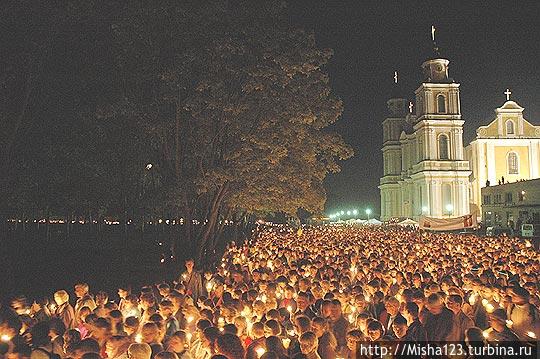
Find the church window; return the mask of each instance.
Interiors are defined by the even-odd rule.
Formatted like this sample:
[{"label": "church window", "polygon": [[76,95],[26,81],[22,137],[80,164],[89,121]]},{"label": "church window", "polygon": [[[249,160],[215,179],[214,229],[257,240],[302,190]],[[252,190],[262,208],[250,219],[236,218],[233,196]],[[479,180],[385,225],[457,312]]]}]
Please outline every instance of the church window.
[{"label": "church window", "polygon": [[443,134],[441,135],[440,135],[438,140],[439,154],[439,159],[444,160],[445,160],[449,159],[448,140],[448,136],[444,134]]},{"label": "church window", "polygon": [[512,134],[512,136],[515,132],[514,131],[514,122],[512,120],[508,120],[506,123],[506,134],[508,135]]},{"label": "church window", "polygon": [[447,113],[446,112],[446,100],[444,95],[440,94],[437,97],[437,112],[441,114]]},{"label": "church window", "polygon": [[508,164],[508,173],[511,174],[519,174],[518,157],[518,155],[514,152],[510,152],[508,155],[508,160],[507,158]]}]

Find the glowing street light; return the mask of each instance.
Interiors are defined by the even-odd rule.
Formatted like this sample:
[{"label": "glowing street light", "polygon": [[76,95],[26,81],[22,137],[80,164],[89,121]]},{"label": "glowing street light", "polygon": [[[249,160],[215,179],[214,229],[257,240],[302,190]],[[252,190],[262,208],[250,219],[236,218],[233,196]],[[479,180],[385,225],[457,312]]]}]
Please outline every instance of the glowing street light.
[{"label": "glowing street light", "polygon": [[372,212],[370,208],[367,208],[365,211],[366,214],[368,218],[369,221],[370,217],[370,216]]},{"label": "glowing street light", "polygon": [[351,215],[351,211],[347,211],[347,215],[350,216]]},{"label": "glowing street light", "polygon": [[447,204],[445,208],[448,213],[449,218],[452,213],[453,209],[453,205],[451,204]]},{"label": "glowing street light", "polygon": [[340,214],[343,215],[346,213],[343,211],[341,211]]},{"label": "glowing street light", "polygon": [[353,215],[357,215],[358,214],[358,210],[354,209],[356,210],[353,210]]},{"label": "glowing street light", "polygon": [[426,206],[422,206],[422,211],[423,213],[427,213],[428,211],[428,207]]}]

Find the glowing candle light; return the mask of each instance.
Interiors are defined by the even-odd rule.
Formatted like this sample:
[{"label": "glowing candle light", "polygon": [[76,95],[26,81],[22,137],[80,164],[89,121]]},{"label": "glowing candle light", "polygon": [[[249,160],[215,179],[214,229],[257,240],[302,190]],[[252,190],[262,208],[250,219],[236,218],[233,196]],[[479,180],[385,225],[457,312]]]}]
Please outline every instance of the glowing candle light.
[{"label": "glowing candle light", "polygon": [[186,337],[188,342],[191,342],[192,337],[192,333],[188,332],[187,334],[186,332]]},{"label": "glowing candle light", "polygon": [[140,333],[135,336],[135,341],[138,343],[142,343],[142,336]]},{"label": "glowing candle light", "polygon": [[487,312],[490,313],[492,313],[494,310],[495,309],[493,305],[489,303],[485,306]]},{"label": "glowing candle light", "polygon": [[513,321],[511,320],[506,320],[506,325],[510,328],[512,328],[513,324]]},{"label": "glowing candle light", "polygon": [[535,333],[531,331],[527,331],[526,335],[533,339],[536,339],[536,335]]},{"label": "glowing candle light", "polygon": [[488,330],[484,330],[482,333],[484,338],[486,338],[486,340],[489,336],[489,332]]},{"label": "glowing candle light", "polygon": [[11,338],[9,335],[5,334],[4,334],[0,336],[0,340],[3,342],[8,342],[12,339]]},{"label": "glowing candle light", "polygon": [[482,301],[481,301],[483,306],[486,307],[488,303],[488,300],[486,299],[482,299]]},{"label": "glowing candle light", "polygon": [[208,282],[206,285],[206,288],[208,292],[212,291],[212,283]]},{"label": "glowing candle light", "polygon": [[288,349],[291,341],[289,338],[283,338],[282,341],[283,345],[285,349]]},{"label": "glowing candle light", "polygon": [[187,319],[188,324],[189,323],[193,322],[195,318],[192,316],[188,316]]},{"label": "glowing candle light", "polygon": [[256,349],[256,352],[259,359],[266,351],[263,347],[262,347],[260,347]]},{"label": "glowing candle light", "polygon": [[288,305],[287,307],[287,311],[290,313],[292,313],[293,309],[291,305]]},{"label": "glowing candle light", "polygon": [[473,293],[469,298],[469,303],[471,306],[475,304],[476,302],[476,294]]}]

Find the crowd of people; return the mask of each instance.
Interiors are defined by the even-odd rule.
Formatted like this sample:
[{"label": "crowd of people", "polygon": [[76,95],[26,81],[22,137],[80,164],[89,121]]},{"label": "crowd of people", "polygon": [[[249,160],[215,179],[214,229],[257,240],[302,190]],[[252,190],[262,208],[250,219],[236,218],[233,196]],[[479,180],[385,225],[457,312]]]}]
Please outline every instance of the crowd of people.
[{"label": "crowd of people", "polygon": [[536,345],[540,330],[539,255],[528,243],[517,238],[481,238],[475,236],[380,227],[367,228],[342,225],[306,227],[299,231],[287,226],[265,226],[258,229],[251,239],[240,245],[230,243],[220,265],[214,270],[199,272],[193,260],[186,261],[185,270],[174,283],[159,283],[134,290],[126,285],[113,294],[100,291],[92,295],[88,283],[77,283],[70,294],[65,290],[56,291],[51,300],[31,301],[21,295],[0,309],[0,355],[8,359],[262,359],[306,358],[311,359],[357,358],[360,343],[378,343],[396,347],[403,343],[459,343],[478,346],[500,343],[526,343]]}]

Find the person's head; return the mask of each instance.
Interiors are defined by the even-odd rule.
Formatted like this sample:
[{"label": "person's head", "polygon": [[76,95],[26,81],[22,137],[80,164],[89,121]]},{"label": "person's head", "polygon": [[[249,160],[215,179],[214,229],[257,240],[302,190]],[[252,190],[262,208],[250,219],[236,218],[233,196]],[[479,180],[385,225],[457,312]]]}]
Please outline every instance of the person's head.
[{"label": "person's head", "polygon": [[107,319],[103,318],[97,318],[93,325],[94,329],[93,334],[97,339],[105,339],[110,335],[111,329],[111,324]]},{"label": "person's head", "polygon": [[463,299],[460,295],[454,294],[452,294],[447,297],[446,302],[447,307],[455,314],[456,314],[461,310],[463,303]]},{"label": "person's head", "polygon": [[398,299],[392,296],[392,297],[387,298],[385,302],[385,308],[387,312],[390,316],[396,316],[399,312],[400,304]]},{"label": "person's head", "polygon": [[314,317],[312,321],[311,327],[312,331],[316,334],[318,338],[322,337],[328,330],[328,324],[326,319],[321,317]]},{"label": "person's head", "polygon": [[304,311],[307,309],[310,304],[310,302],[309,295],[305,292],[299,292],[296,300],[298,309],[303,312]]},{"label": "person's head", "polygon": [[90,338],[86,338],[82,340],[75,346],[73,353],[73,355],[74,359],[81,359],[82,356],[87,353],[99,353],[100,351],[100,346],[98,342],[94,339]]},{"label": "person's head", "polygon": [[299,336],[306,332],[311,331],[311,322],[309,318],[305,316],[297,316],[294,320],[294,327],[295,331]]},{"label": "person's head", "polygon": [[215,327],[208,327],[203,331],[202,336],[202,346],[211,353],[213,354],[215,351],[215,343],[218,337],[221,335],[219,329]]},{"label": "person's head", "polygon": [[256,322],[252,324],[251,331],[251,336],[255,339],[261,338],[265,336],[265,332],[264,325],[262,322]]},{"label": "person's head", "polygon": [[172,302],[168,300],[164,300],[159,304],[160,312],[161,316],[165,319],[169,318],[174,312],[174,306]]},{"label": "person's head", "polygon": [[216,349],[217,353],[224,355],[229,359],[243,359],[245,354],[244,348],[240,339],[238,336],[231,334],[226,333],[217,337],[216,342]]},{"label": "person's head", "polygon": [[347,347],[350,351],[355,352],[358,344],[357,343],[363,339],[363,335],[361,331],[356,329],[347,332],[346,337],[346,343]]},{"label": "person's head", "polygon": [[442,311],[444,307],[444,303],[442,298],[438,293],[434,293],[429,295],[427,302],[426,307],[431,314],[436,315],[440,314]]},{"label": "person's head", "polygon": [[418,318],[419,310],[419,308],[417,304],[413,302],[406,302],[402,310],[402,315],[406,318],[409,323],[413,321]]},{"label": "person's head", "polygon": [[150,359],[152,354],[152,350],[150,346],[146,343],[133,343],[128,347],[127,356],[128,359]]},{"label": "person's head", "polygon": [[120,287],[118,290],[118,294],[120,298],[121,299],[125,299],[129,296],[131,291],[129,287],[125,286],[126,287]]},{"label": "person's head", "polygon": [[367,331],[368,335],[370,339],[370,340],[375,341],[381,338],[384,334],[384,330],[382,325],[379,321],[375,320],[368,322]]},{"label": "person's head", "polygon": [[526,289],[520,286],[514,286],[509,290],[509,294],[511,298],[512,303],[514,304],[521,305],[525,304],[529,302],[530,294]]},{"label": "person's head", "polygon": [[60,306],[65,303],[69,302],[69,294],[64,290],[60,290],[54,293],[54,299],[57,305]]},{"label": "person's head", "polygon": [[51,339],[53,339],[58,336],[63,336],[66,330],[66,327],[64,323],[61,319],[57,318],[52,318],[49,323],[49,335]]},{"label": "person's head", "polygon": [[160,332],[158,324],[154,322],[148,322],[143,325],[141,329],[141,333],[142,341],[149,344],[159,342],[160,336]]},{"label": "person's head", "polygon": [[186,331],[181,330],[172,334],[169,340],[169,347],[166,349],[177,353],[180,353],[188,349],[189,349],[189,342]]},{"label": "person's head", "polygon": [[318,340],[316,335],[312,332],[309,331],[302,334],[299,339],[300,345],[300,347],[302,354],[307,355],[317,350],[318,344]]},{"label": "person's head", "polygon": [[77,298],[81,298],[88,294],[89,290],[89,287],[87,283],[77,283],[74,287],[74,291]]},{"label": "person's head", "polygon": [[127,317],[124,321],[124,330],[128,336],[130,336],[137,332],[139,328],[140,322],[138,318],[133,316],[129,317]]},{"label": "person's head", "polygon": [[87,353],[86,353],[81,356],[81,359],[101,359],[101,357],[99,353],[91,352]]},{"label": "person's head", "polygon": [[193,270],[194,266],[194,260],[191,258],[190,258],[186,260],[185,265],[186,269],[190,274]]},{"label": "person's head", "polygon": [[406,333],[408,328],[407,324],[407,320],[403,317],[401,316],[397,316],[399,317],[396,317],[392,324],[392,329],[394,332],[395,336],[399,339],[400,339],[405,336]]},{"label": "person's head", "polygon": [[508,318],[504,309],[499,308],[499,309],[494,310],[493,312],[488,315],[488,320],[489,324],[495,331],[500,332],[504,330],[506,326],[506,322]]},{"label": "person's head", "polygon": [[122,346],[126,351],[125,345],[129,342],[128,337],[116,335],[109,338],[107,340],[105,344],[105,351],[107,355],[107,358],[115,358],[121,354]]},{"label": "person's head", "polygon": [[279,336],[281,333],[281,329],[280,325],[277,320],[271,319],[273,320],[267,320],[265,324],[265,333],[267,337],[270,336]]},{"label": "person's head", "polygon": [[178,357],[176,353],[169,351],[164,351],[157,353],[154,357],[154,359],[178,359]]}]

